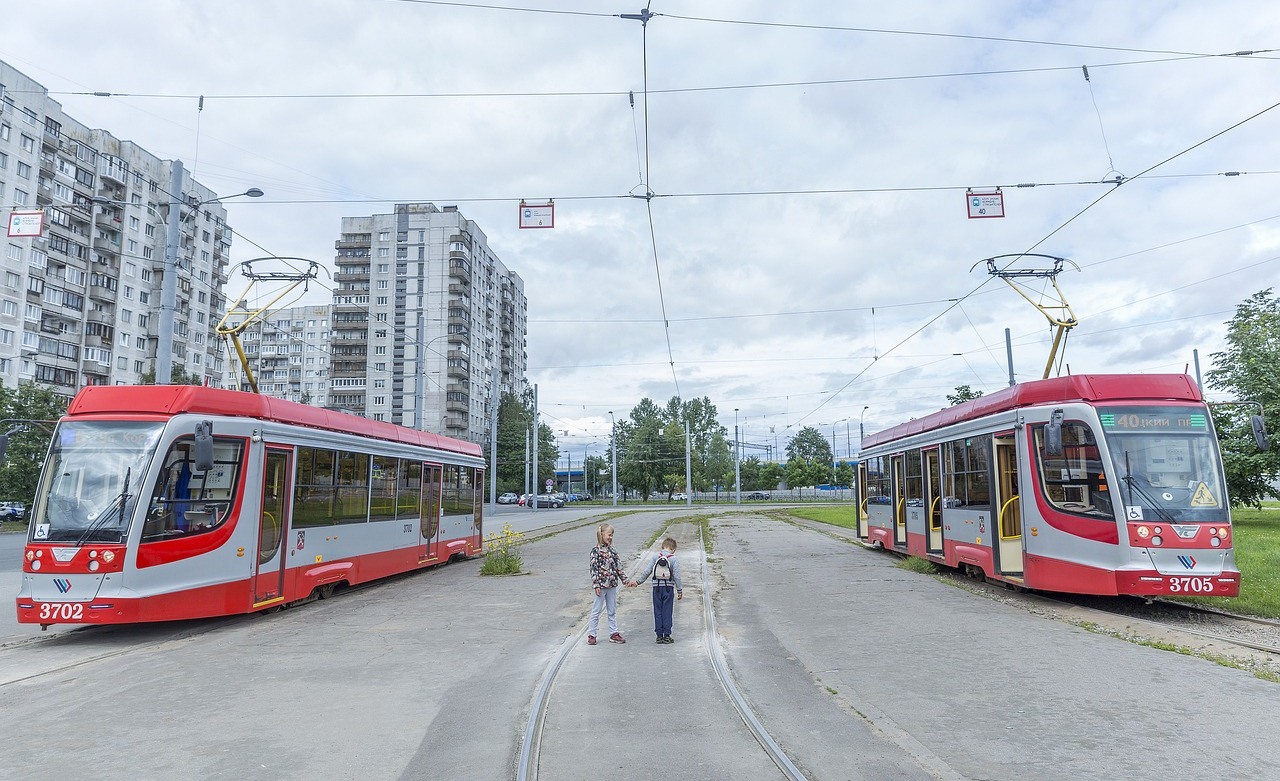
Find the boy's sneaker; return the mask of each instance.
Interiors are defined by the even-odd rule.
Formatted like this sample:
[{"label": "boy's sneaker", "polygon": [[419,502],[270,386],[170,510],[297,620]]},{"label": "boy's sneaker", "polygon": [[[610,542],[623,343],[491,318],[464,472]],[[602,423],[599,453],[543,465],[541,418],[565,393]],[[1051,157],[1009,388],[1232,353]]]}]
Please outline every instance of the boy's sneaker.
[{"label": "boy's sneaker", "polygon": [[673,638],[669,635],[665,635],[667,636],[664,636],[663,642],[667,644],[671,644],[675,642],[674,641]]},{"label": "boy's sneaker", "polygon": [[664,636],[659,635],[657,636],[656,637],[656,643],[661,644],[665,642],[664,637]]},{"label": "boy's sneaker", "polygon": [[589,635],[587,639],[587,645],[597,645],[597,639],[594,635]]},{"label": "boy's sneaker", "polygon": [[610,642],[621,644],[626,642],[625,640],[619,632],[616,632],[610,635]]}]

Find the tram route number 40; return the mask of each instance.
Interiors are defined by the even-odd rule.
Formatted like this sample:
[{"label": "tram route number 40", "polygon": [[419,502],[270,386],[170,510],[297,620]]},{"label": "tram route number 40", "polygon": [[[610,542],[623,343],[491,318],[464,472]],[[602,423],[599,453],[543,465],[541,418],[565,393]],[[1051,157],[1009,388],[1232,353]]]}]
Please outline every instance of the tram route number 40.
[{"label": "tram route number 40", "polygon": [[77,621],[83,619],[84,607],[83,603],[54,603],[46,602],[39,605],[38,618],[42,621],[51,620]]},{"label": "tram route number 40", "polygon": [[1214,584],[1212,578],[1202,577],[1171,577],[1169,580],[1169,588],[1172,593],[1190,593],[1205,594],[1214,592]]}]

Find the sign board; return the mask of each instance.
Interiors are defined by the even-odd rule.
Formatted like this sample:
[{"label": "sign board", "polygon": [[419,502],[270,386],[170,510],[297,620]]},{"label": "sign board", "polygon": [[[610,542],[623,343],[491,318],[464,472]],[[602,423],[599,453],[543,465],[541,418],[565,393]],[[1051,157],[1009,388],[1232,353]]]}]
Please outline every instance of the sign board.
[{"label": "sign board", "polygon": [[9,216],[8,225],[8,237],[38,237],[42,236],[44,213],[42,209],[35,211],[12,211]]},{"label": "sign board", "polygon": [[966,198],[968,210],[969,219],[986,218],[1000,218],[1004,217],[1003,193],[998,190],[990,193],[982,193],[970,191],[966,193]]},{"label": "sign board", "polygon": [[550,478],[548,478],[545,483],[546,489],[549,493],[553,486],[553,480]]},{"label": "sign board", "polygon": [[544,204],[527,204],[522,201],[519,206],[519,228],[523,229],[530,228],[554,228],[554,204],[550,201]]}]

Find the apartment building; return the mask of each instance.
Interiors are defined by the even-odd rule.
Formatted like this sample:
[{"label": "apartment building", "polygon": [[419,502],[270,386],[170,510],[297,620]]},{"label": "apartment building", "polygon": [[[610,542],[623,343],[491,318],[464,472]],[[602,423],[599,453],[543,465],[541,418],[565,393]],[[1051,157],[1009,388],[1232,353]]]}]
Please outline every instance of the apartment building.
[{"label": "apartment building", "polygon": [[[157,355],[168,356],[182,376],[220,385],[226,354],[213,329],[225,308],[224,289],[232,233],[216,194],[192,178],[179,161],[163,160],[139,146],[70,118],[42,85],[0,61],[0,200],[11,210],[44,210],[44,229],[40,237],[8,237],[0,271],[0,379],[8,386],[30,381],[70,395],[87,384],[135,384],[157,375]],[[179,210],[176,245],[167,236],[170,208]],[[172,263],[166,263],[166,245],[174,247]],[[164,296],[166,273],[170,273],[168,297]],[[163,323],[171,323],[169,332],[161,333]]]},{"label": "apartment building", "polygon": [[[238,336],[259,390],[263,394],[320,407],[328,406],[332,307],[326,304],[301,306],[279,309],[268,314],[265,319],[252,322]],[[224,387],[251,390],[236,354],[232,351]],[[227,327],[239,327],[245,320],[228,317]]]},{"label": "apartment building", "polygon": [[520,392],[525,385],[527,308],[523,280],[496,257],[481,229],[452,206],[440,208],[430,203],[397,204],[392,213],[343,218],[336,246],[336,267],[330,357],[330,405],[372,418],[487,444],[492,410],[503,392]]}]

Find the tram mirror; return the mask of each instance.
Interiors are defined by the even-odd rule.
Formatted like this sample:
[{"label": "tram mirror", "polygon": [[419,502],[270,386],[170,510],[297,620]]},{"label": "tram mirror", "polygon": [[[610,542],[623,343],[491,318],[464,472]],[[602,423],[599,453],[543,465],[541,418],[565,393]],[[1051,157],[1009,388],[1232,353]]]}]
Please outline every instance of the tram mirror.
[{"label": "tram mirror", "polygon": [[[1251,419],[1252,429],[1256,444],[1260,451],[1269,451],[1270,445],[1263,418],[1261,415],[1254,415]],[[0,448],[0,461],[3,457],[3,450]]]},{"label": "tram mirror", "polygon": [[194,435],[194,471],[206,472],[213,468],[214,463],[213,450],[212,421],[202,421],[196,425]]},{"label": "tram mirror", "polygon": [[1064,453],[1062,434],[1063,411],[1060,409],[1052,411],[1049,423],[1045,427],[1045,451],[1048,456],[1060,456]]},{"label": "tram mirror", "polygon": [[11,429],[2,435],[0,435],[0,464],[3,463],[10,437],[14,434],[22,430],[21,426]]}]

